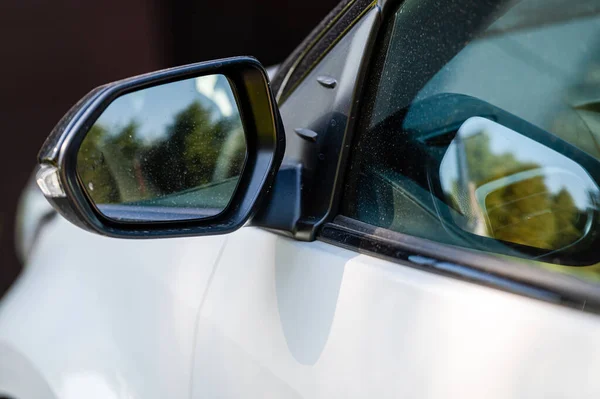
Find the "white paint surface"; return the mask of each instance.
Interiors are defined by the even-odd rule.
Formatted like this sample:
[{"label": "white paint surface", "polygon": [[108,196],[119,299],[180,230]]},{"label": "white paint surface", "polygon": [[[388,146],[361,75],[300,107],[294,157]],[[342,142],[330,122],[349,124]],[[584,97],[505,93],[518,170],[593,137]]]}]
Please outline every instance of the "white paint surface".
[{"label": "white paint surface", "polygon": [[361,255],[320,242],[302,243],[255,228],[244,228],[230,236],[146,241],[114,240],[85,233],[59,218],[48,226],[24,273],[0,307],[0,393],[9,393],[19,399],[26,390],[44,392],[26,397],[48,397],[49,390],[57,399],[88,398],[277,398],[420,397],[502,398],[597,397],[600,392],[600,345],[600,317]]}]

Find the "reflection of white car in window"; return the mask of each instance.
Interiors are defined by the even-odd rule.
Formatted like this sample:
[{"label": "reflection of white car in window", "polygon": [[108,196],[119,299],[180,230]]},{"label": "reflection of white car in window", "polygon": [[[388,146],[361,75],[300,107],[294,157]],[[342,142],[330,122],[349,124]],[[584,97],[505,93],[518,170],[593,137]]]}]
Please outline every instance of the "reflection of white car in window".
[{"label": "reflection of white car in window", "polygon": [[[41,153],[41,185],[53,208],[33,181],[24,192],[19,213],[18,246],[26,268],[0,304],[0,398],[214,398],[449,397],[498,398],[597,397],[600,393],[600,317],[598,234],[598,169],[594,97],[585,93],[599,84],[600,6],[597,1],[530,0],[514,1],[344,0],[265,84],[262,68],[254,59],[240,58],[192,66],[108,85],[119,97],[96,91],[67,117]],[[239,108],[242,127],[237,130],[211,126],[217,153],[196,152],[214,160],[201,180],[178,184],[183,175],[168,168],[199,174],[195,157],[187,164],[153,165],[166,189],[140,194],[134,184],[127,196],[117,189],[101,198],[99,192],[114,182],[109,172],[90,194],[76,163],[69,161],[104,108],[132,88],[140,91],[206,75],[193,89],[211,100],[222,116]],[[198,151],[190,135],[207,132],[184,120],[187,132],[163,134],[171,121],[164,118],[160,128],[147,133],[166,149],[176,135],[178,155]],[[225,106],[216,75],[226,76],[235,98]],[[498,238],[489,232],[512,217],[523,223]],[[99,155],[88,176],[123,161]],[[235,175],[229,168],[245,143],[244,167]],[[127,184],[152,180],[150,172],[137,170]],[[166,239],[127,240],[111,236],[173,236]],[[125,161],[144,153],[128,141]],[[484,129],[491,139],[466,142]],[[488,215],[499,202],[503,211],[495,221]],[[224,195],[209,190],[231,182]],[[587,192],[569,179],[573,175],[584,182]],[[543,211],[546,216],[535,222],[527,217]],[[238,72],[250,64],[253,73]]]}]

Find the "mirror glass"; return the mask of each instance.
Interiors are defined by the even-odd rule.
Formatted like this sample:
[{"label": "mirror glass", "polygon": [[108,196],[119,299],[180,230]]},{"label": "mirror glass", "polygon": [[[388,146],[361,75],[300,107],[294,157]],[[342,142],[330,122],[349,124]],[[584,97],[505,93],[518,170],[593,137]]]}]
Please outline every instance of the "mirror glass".
[{"label": "mirror glass", "polygon": [[235,98],[228,79],[223,75],[209,75],[164,84],[125,94],[119,97],[107,107],[88,132],[80,147],[77,158],[77,170],[78,176],[89,197],[103,215],[109,218],[122,221],[172,221],[205,218],[220,214],[229,204],[239,181],[247,154],[244,132]]},{"label": "mirror glass", "polygon": [[452,219],[461,229],[476,235],[552,251],[564,249],[578,242],[589,233],[600,194],[600,190],[584,168],[569,158],[533,140],[495,122],[481,117],[472,117],[462,124],[442,159],[439,172],[442,189],[451,208]]}]

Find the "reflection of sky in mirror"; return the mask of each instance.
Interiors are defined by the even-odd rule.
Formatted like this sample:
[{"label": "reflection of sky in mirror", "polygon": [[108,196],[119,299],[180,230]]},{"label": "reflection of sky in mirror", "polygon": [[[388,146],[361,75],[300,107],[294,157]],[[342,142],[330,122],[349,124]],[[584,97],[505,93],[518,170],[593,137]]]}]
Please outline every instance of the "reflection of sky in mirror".
[{"label": "reflection of sky in mirror", "polygon": [[[516,159],[523,163],[535,163],[542,167],[567,172],[572,177],[572,181],[566,181],[564,173],[552,176],[548,173],[544,180],[547,187],[555,194],[565,187],[572,196],[577,206],[582,209],[589,205],[589,198],[588,193],[598,193],[598,188],[587,172],[576,162],[565,156],[533,140],[495,122],[479,117],[472,117],[462,125],[457,134],[465,141],[479,134],[486,134],[489,138],[489,148],[494,155],[513,154]],[[459,167],[457,155],[457,142],[455,138],[445,153],[440,168],[440,176],[442,187],[445,192],[451,192],[453,182],[459,179]]]},{"label": "reflection of sky in mirror", "polygon": [[201,77],[178,81],[149,88],[126,94],[118,98],[107,108],[96,122],[109,130],[113,134],[134,120],[139,126],[137,133],[140,139],[146,142],[164,138],[167,126],[173,122],[175,115],[196,101],[210,111],[213,121],[237,114],[237,106],[227,78],[223,75],[209,75]]}]

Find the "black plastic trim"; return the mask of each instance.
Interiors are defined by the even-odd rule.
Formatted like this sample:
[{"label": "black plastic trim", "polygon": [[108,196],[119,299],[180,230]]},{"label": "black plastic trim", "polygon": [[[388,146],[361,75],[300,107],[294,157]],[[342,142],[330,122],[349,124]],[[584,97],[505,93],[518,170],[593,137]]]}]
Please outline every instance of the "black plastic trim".
[{"label": "black plastic trim", "polygon": [[282,233],[288,236],[294,236],[296,225],[302,213],[302,200],[301,195],[304,175],[303,174],[304,170],[301,164],[295,163],[281,165],[270,195],[265,201],[255,216],[251,219],[251,225],[264,228]]},{"label": "black plastic trim", "polygon": [[334,78],[330,76],[324,75],[320,75],[322,76],[317,77],[317,82],[322,86],[329,89],[334,89],[337,84],[337,80]]},{"label": "black plastic trim", "polygon": [[326,16],[309,34],[301,43],[284,61],[279,67],[271,83],[273,91],[277,94],[277,99],[279,99],[283,91],[284,87],[287,83],[292,72],[300,61],[311,49],[328,31],[331,27],[347,10],[352,5],[355,0],[341,0]]},{"label": "black plastic trim", "polygon": [[273,79],[273,89],[277,94],[277,100],[281,105],[320,60],[337,42],[362,16],[365,11],[376,4],[376,0],[344,0],[339,3],[282,64]]},{"label": "black plastic trim", "polygon": [[318,137],[318,133],[312,130],[304,128],[296,128],[294,130],[297,135],[307,141],[315,143],[316,142]]},{"label": "black plastic trim", "polygon": [[[301,83],[299,87],[279,109],[285,120],[284,126],[286,131],[288,148],[283,162],[287,164],[299,164],[302,170],[298,196],[301,198],[300,217],[283,224],[292,228],[281,230],[268,224],[268,219],[260,219],[261,227],[275,230],[303,241],[312,241],[320,227],[334,216],[337,205],[335,194],[343,180],[345,146],[351,134],[352,123],[349,124],[349,116],[357,87],[364,59],[369,56],[370,42],[376,35],[379,22],[379,7],[373,6],[366,9],[350,26],[350,30],[339,38],[345,45],[333,48]],[[316,79],[325,74],[336,79],[338,84],[333,88],[323,87]],[[314,140],[307,138],[315,134],[305,135],[305,128],[316,133]],[[276,196],[280,191],[275,186],[272,197]],[[278,198],[271,198],[270,201],[279,203]],[[281,183],[278,178],[276,185]]]}]

